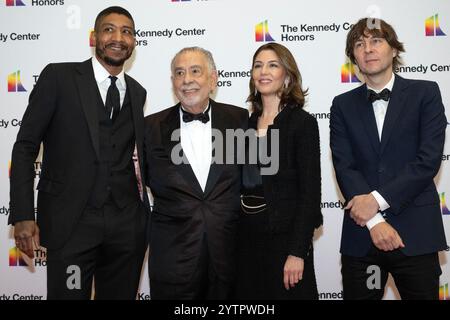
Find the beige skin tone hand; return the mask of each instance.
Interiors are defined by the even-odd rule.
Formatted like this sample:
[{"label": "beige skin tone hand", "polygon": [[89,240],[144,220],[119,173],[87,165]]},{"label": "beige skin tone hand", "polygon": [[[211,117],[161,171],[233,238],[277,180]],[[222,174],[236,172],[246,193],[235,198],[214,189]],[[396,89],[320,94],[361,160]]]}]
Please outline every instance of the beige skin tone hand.
[{"label": "beige skin tone hand", "polygon": [[378,213],[379,206],[372,194],[366,194],[362,195],[354,196],[349,202],[345,208],[350,210],[350,216],[359,226],[363,227],[366,225],[367,221],[374,217]]},{"label": "beige skin tone hand", "polygon": [[16,247],[18,248],[30,258],[34,258],[34,249],[39,248],[40,246],[39,228],[34,220],[26,220],[15,223],[14,228],[14,235],[16,242]]},{"label": "beige skin tone hand", "polygon": [[283,280],[286,291],[287,290],[294,287],[301,279],[302,281],[304,266],[304,260],[301,258],[291,255],[290,254],[287,258],[285,263],[283,273],[284,271],[284,278]]},{"label": "beige skin tone hand", "polygon": [[392,251],[399,248],[404,248],[405,246],[401,238],[395,229],[391,225],[386,222],[381,222],[376,225],[370,230],[370,234],[372,239],[372,241],[377,248],[383,251]]}]

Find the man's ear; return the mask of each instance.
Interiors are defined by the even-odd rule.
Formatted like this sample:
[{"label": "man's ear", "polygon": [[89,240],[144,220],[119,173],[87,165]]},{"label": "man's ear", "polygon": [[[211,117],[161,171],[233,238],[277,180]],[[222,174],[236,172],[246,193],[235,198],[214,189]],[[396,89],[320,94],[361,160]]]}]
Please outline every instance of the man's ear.
[{"label": "man's ear", "polygon": [[397,57],[398,52],[397,49],[393,49],[393,58]]},{"label": "man's ear", "polygon": [[96,31],[94,30],[92,30],[90,34],[90,40],[92,41],[89,41],[95,45],[96,43]]},{"label": "man's ear", "polygon": [[212,71],[211,74],[211,92],[215,90],[217,86],[218,78],[218,76],[217,71]]}]

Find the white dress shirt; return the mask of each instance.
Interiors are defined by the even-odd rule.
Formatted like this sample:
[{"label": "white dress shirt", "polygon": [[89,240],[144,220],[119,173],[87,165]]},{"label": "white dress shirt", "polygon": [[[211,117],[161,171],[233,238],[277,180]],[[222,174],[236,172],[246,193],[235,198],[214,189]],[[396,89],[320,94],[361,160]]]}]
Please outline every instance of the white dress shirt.
[{"label": "white dress shirt", "polygon": [[211,117],[211,107],[208,112],[211,120],[206,123],[196,120],[189,122],[183,122],[183,113],[180,108],[180,130],[181,146],[202,189],[204,192],[206,185],[212,159],[212,140]]},{"label": "white dress shirt", "polygon": [[[373,102],[373,106],[379,137],[381,142],[382,132],[383,126],[388,106],[389,100],[387,102],[381,99]],[[381,212],[387,210],[390,206],[382,196],[375,190],[371,192],[378,204]],[[369,220],[366,225],[370,231],[377,223],[386,222],[382,214],[379,211],[374,217]],[[393,73],[390,80],[381,90],[376,90],[367,85],[367,90],[372,90],[378,93],[387,88],[392,92],[392,90],[394,83],[395,77]]]},{"label": "white dress shirt", "polygon": [[[103,67],[97,59],[95,54],[92,59],[92,62],[95,80],[96,80],[99,90],[103,103],[105,104],[108,89],[111,83],[110,75],[108,71]],[[116,85],[119,91],[120,97],[120,107],[122,107],[124,101],[126,90],[126,84],[124,74],[124,69],[116,76],[117,78]],[[110,115],[112,118],[112,110]]]}]

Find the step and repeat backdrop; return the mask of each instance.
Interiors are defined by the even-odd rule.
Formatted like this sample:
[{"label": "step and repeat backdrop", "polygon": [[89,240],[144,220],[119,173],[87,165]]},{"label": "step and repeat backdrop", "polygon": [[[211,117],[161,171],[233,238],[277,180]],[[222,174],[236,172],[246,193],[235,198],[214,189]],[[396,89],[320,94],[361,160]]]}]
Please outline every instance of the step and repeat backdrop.
[{"label": "step and repeat backdrop", "polygon": [[[218,68],[219,82],[214,98],[218,101],[225,102],[248,108],[246,102],[252,55],[258,47],[268,41],[276,41],[288,47],[293,53],[299,66],[305,87],[310,89],[306,109],[317,118],[320,127],[323,192],[322,201],[324,224],[315,234],[315,262],[320,299],[342,299],[339,247],[343,214],[343,200],[335,179],[329,147],[329,119],[331,102],[334,96],[361,85],[357,72],[344,54],[346,34],[353,23],[363,16],[380,17],[393,24],[406,49],[403,59],[404,64],[396,71],[404,77],[437,81],[440,86],[448,120],[450,117],[450,2],[445,0],[400,0],[396,1],[380,0],[326,0],[306,1],[284,0],[134,0],[121,1],[96,0],[0,0],[0,242],[0,299],[46,299],[46,251],[36,251],[36,259],[29,261],[15,248],[11,227],[7,225],[9,210],[9,177],[11,152],[29,96],[44,66],[51,62],[83,61],[94,53],[89,38],[97,13],[110,5],[120,5],[129,10],[136,21],[136,50],[126,65],[127,72],[140,82],[148,91],[145,113],[151,114],[176,104],[170,81],[170,61],[176,52],[186,46],[202,46],[212,52]],[[441,169],[435,180],[440,196],[442,213],[448,238],[450,238],[450,213],[446,200],[450,201],[450,142],[448,137],[444,151]],[[439,256],[443,272],[440,281],[440,299],[450,299],[448,284],[450,280],[450,253],[442,252]],[[147,268],[144,264],[138,299],[150,299]],[[391,279],[384,299],[400,299]],[[36,180],[40,179],[40,157],[35,162]]]}]

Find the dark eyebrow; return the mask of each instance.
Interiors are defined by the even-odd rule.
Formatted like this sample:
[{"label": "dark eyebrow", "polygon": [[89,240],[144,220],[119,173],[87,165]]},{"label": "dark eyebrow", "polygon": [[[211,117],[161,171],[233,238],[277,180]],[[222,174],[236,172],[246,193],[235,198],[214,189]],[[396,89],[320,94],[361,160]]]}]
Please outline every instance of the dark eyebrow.
[{"label": "dark eyebrow", "polygon": [[[114,24],[109,22],[104,22],[106,23],[102,23],[101,26],[102,27],[110,26],[118,28],[120,27]],[[133,30],[133,28],[134,27],[130,26],[124,25],[126,26],[121,26],[120,28],[128,29]]]},{"label": "dark eyebrow", "polygon": [[[280,63],[280,61],[278,60],[269,60],[268,63],[277,62],[275,63]],[[256,60],[255,63],[262,63],[262,61],[258,60]]]}]

